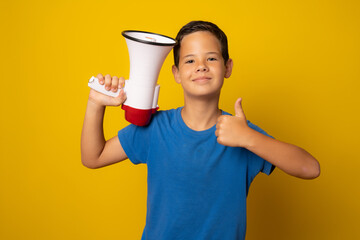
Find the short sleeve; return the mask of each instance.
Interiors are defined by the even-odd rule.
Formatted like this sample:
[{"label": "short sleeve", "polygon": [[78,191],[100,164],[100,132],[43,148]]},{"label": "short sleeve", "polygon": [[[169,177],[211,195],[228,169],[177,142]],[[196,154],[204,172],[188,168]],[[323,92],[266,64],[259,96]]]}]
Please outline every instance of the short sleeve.
[{"label": "short sleeve", "polygon": [[[270,175],[276,167],[270,163],[262,158],[255,154],[250,151],[248,151],[248,168],[250,180],[250,183],[254,177],[260,172]],[[257,131],[263,134],[272,138],[274,138],[268,134],[263,130],[257,126],[248,121],[248,126]]]},{"label": "short sleeve", "polygon": [[147,126],[143,127],[136,126],[136,125],[131,124],[118,132],[118,137],[121,144],[124,150],[130,161],[134,164],[146,163],[147,161],[150,146],[151,124]]}]

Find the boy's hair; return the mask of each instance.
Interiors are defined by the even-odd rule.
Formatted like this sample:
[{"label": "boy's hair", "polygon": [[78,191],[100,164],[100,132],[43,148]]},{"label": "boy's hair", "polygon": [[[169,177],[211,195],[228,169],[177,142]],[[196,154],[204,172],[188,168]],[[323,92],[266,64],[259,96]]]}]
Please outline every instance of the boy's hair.
[{"label": "boy's hair", "polygon": [[187,35],[195,32],[202,31],[207,31],[213,34],[220,42],[221,46],[222,56],[224,60],[225,65],[229,58],[228,47],[227,37],[226,35],[218,26],[213,23],[205,21],[192,21],[182,27],[178,33],[176,37],[177,42],[173,49],[174,59],[174,63],[177,68],[179,64],[179,59],[181,43],[182,39]]}]

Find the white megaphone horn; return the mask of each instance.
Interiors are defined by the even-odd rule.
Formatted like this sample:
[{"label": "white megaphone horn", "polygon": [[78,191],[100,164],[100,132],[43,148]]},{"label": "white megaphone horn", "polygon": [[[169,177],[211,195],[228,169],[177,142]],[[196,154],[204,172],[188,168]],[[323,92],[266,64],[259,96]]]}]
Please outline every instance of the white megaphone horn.
[{"label": "white megaphone horn", "polygon": [[[146,126],[150,121],[152,114],[158,110],[158,99],[160,86],[157,84],[157,80],[164,61],[176,42],[174,39],[163,35],[141,31],[129,30],[122,32],[127,44],[130,60],[130,70],[129,79],[125,81],[125,85],[124,90],[127,97],[126,101],[123,103],[122,108],[125,112],[125,119],[131,123],[140,126]],[[107,95],[113,96],[117,96],[119,92],[115,93],[105,90],[103,85],[98,84],[98,81],[93,80],[97,78],[92,77],[89,81],[89,86],[94,89]]]}]

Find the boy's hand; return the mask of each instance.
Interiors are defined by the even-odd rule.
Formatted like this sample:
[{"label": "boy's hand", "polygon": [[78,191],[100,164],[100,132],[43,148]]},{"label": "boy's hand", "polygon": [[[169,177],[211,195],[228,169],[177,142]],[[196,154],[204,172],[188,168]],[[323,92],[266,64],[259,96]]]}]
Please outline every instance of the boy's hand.
[{"label": "boy's hand", "polygon": [[[114,97],[108,96],[91,89],[90,92],[89,97],[89,101],[90,101],[98,105],[105,106],[118,106],[122,104],[126,99],[126,96],[124,90],[122,89],[117,97]],[[119,78],[115,76],[111,77],[108,73],[105,77],[101,74],[98,74],[97,77],[100,84],[103,85],[105,84],[105,88],[106,90],[115,92],[119,89],[117,88],[122,88],[125,82],[124,78],[122,77]]]},{"label": "boy's hand", "polygon": [[219,143],[226,146],[235,147],[246,147],[249,143],[250,138],[253,131],[250,127],[248,127],[246,118],[241,105],[242,98],[238,98],[235,104],[235,116],[226,115],[222,115],[218,118],[218,122],[217,122],[215,134],[217,137],[218,144]]}]

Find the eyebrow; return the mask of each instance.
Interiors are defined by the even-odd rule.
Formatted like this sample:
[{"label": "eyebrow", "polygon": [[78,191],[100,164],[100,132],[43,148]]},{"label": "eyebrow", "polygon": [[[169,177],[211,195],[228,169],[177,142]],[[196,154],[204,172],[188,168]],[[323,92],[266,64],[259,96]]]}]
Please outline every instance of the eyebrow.
[{"label": "eyebrow", "polygon": [[185,56],[182,58],[192,57],[196,56],[192,54],[189,54]]},{"label": "eyebrow", "polygon": [[[220,53],[216,52],[209,52],[205,53],[208,55],[214,54],[221,55]],[[192,57],[196,56],[193,54],[189,54],[187,55],[182,58]]]}]

